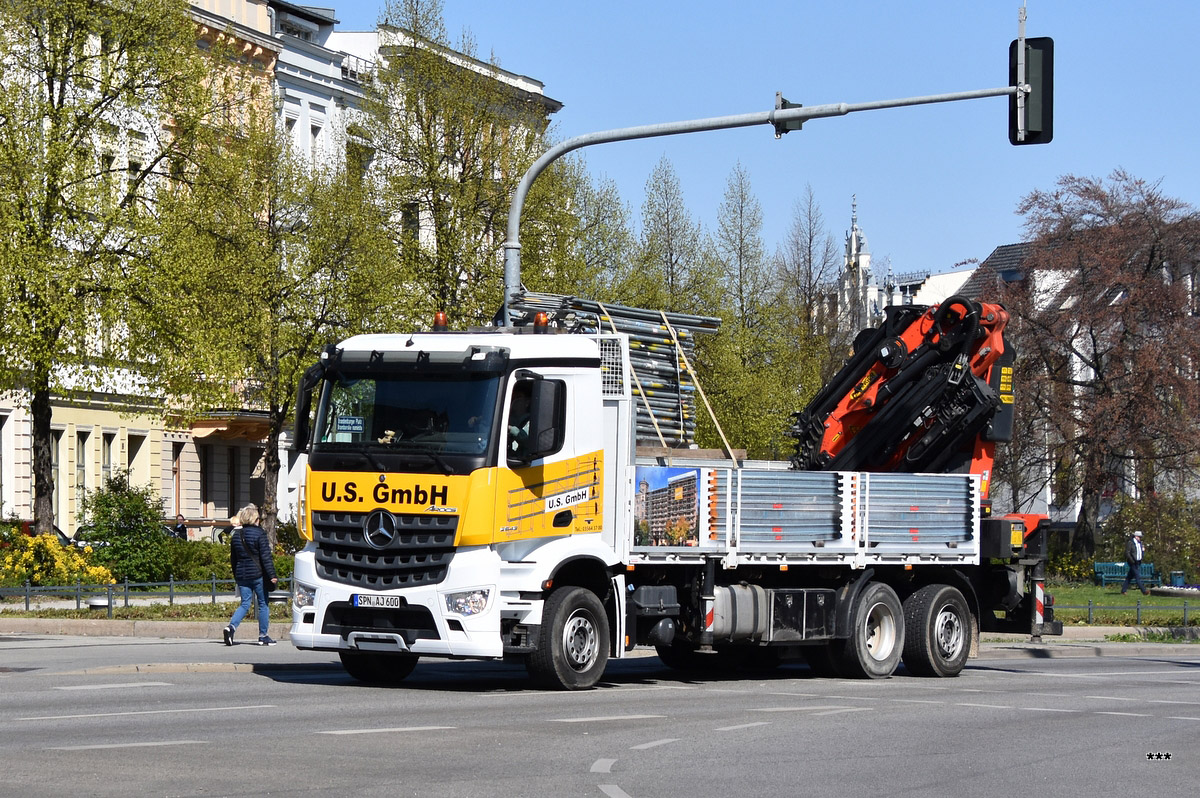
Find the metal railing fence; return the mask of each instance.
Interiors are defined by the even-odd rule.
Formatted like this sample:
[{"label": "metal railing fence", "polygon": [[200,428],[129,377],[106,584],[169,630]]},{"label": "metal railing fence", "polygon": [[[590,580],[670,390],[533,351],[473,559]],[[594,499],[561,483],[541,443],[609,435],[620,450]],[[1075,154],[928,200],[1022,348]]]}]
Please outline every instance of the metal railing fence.
[{"label": "metal railing fence", "polygon": [[[209,598],[212,604],[216,604],[218,596],[235,595],[239,592],[234,578],[218,578],[214,575],[207,580],[176,580],[173,576],[164,582],[124,582],[105,585],[90,585],[77,582],[73,585],[33,586],[27,581],[23,586],[0,588],[0,601],[12,598],[23,599],[25,610],[30,611],[35,600],[74,601],[77,611],[86,607],[96,609],[107,608],[107,617],[112,619],[115,602],[121,601],[124,607],[165,598],[169,605],[174,605],[179,598]],[[280,577],[273,591],[268,591],[268,602],[288,601],[292,579]]]}]

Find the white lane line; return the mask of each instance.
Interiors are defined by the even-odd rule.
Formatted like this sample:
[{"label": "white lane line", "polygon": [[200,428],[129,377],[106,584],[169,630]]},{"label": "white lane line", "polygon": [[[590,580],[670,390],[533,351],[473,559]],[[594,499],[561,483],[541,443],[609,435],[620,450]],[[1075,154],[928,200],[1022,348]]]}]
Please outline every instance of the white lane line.
[{"label": "white lane line", "polygon": [[53,689],[62,690],[97,690],[127,688],[156,687],[159,686],[172,686],[171,683],[161,682],[143,682],[139,683],[123,683],[88,685],[64,686],[57,686]]},{"label": "white lane line", "polygon": [[23,717],[14,719],[21,721],[31,721],[112,717],[149,715],[164,714],[239,711],[273,708],[277,705],[250,705],[246,706],[235,706],[200,708],[184,708],[156,710],[60,715]]},{"label": "white lane line", "polygon": [[621,716],[600,716],[577,718],[573,718],[551,719],[551,722],[570,723],[582,723],[633,720],[662,718],[665,716],[659,715],[625,715]]},{"label": "white lane line", "polygon": [[996,705],[960,702],[953,705],[960,706],[982,708],[1007,709],[1011,709],[1014,707],[1001,705]]},{"label": "white lane line", "polygon": [[176,740],[172,741],[166,741],[112,744],[101,744],[55,747],[47,748],[43,750],[73,751],[151,747],[208,744],[208,741],[192,740]]},{"label": "white lane line", "polygon": [[445,730],[452,730],[457,727],[441,726],[419,726],[417,727],[402,727],[357,729],[329,730],[317,732],[318,734],[333,735],[337,736],[384,733],[396,733],[422,731]]},{"label": "white lane line", "polygon": [[915,703],[919,704],[942,705],[946,702],[945,701],[917,699],[892,699],[893,701],[901,703]]},{"label": "white lane line", "polygon": [[1135,701],[1139,701],[1141,700],[1129,697],[1107,696],[1088,695],[1083,698],[1099,700],[1122,701],[1130,702]]},{"label": "white lane line", "polygon": [[865,711],[872,711],[872,708],[862,707],[849,707],[813,713],[816,716],[825,716],[850,712]]},{"label": "white lane line", "polygon": [[610,798],[633,798],[622,790],[619,786],[611,784],[602,784],[597,786],[604,794]]},{"label": "white lane line", "polygon": [[1077,713],[1082,711],[1080,710],[1055,708],[1039,707],[1024,707],[1023,710],[1028,711],[1050,712],[1069,713]]},{"label": "white lane line", "polygon": [[679,741],[682,738],[666,738],[654,741],[630,747],[630,750],[645,750]]},{"label": "white lane line", "polygon": [[715,731],[719,732],[739,730],[761,726],[770,725],[770,722],[751,722],[753,723],[748,723],[731,726],[715,728]]},{"label": "white lane line", "polygon": [[1121,712],[1105,711],[1098,711],[1094,714],[1115,715],[1115,716],[1134,717],[1153,717],[1147,714]]},{"label": "white lane line", "polygon": [[590,772],[595,773],[611,773],[611,766],[618,760],[614,759],[606,759],[602,758],[595,761],[590,768]]},{"label": "white lane line", "polygon": [[816,706],[798,706],[778,707],[752,708],[748,711],[765,712],[808,712],[826,710],[846,710],[850,708],[839,705],[818,705]]},{"label": "white lane line", "polygon": [[1192,721],[1200,721],[1200,717],[1173,716],[1171,716],[1166,719]]},{"label": "white lane line", "polygon": [[1166,704],[1187,705],[1198,705],[1200,702],[1176,700],[1154,699],[1146,699],[1146,703]]}]

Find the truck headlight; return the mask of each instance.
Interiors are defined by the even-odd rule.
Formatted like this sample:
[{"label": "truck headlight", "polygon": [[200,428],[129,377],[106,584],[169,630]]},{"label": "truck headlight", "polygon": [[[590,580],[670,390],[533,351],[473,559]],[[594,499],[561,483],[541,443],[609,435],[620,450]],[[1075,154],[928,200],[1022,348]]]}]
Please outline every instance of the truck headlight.
[{"label": "truck headlight", "polygon": [[481,613],[486,609],[490,593],[490,589],[476,589],[468,591],[445,594],[446,608],[448,612],[464,616],[469,616]]},{"label": "truck headlight", "polygon": [[315,605],[316,589],[304,585],[298,581],[293,580],[293,602],[296,607],[302,608]]}]

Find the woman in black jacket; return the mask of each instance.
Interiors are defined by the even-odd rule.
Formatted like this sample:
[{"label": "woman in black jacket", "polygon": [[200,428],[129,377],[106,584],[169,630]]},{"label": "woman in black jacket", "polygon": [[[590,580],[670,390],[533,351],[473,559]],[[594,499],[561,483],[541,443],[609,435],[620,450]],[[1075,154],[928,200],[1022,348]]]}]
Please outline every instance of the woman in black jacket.
[{"label": "woman in black jacket", "polygon": [[259,525],[260,516],[257,506],[250,504],[241,509],[236,517],[239,525],[232,530],[230,537],[232,571],[241,595],[241,603],[223,631],[224,643],[231,647],[236,629],[249,612],[252,600],[257,597],[257,614],[259,629],[258,645],[273,645],[277,643],[268,636],[269,612],[266,594],[277,582],[268,536]]}]

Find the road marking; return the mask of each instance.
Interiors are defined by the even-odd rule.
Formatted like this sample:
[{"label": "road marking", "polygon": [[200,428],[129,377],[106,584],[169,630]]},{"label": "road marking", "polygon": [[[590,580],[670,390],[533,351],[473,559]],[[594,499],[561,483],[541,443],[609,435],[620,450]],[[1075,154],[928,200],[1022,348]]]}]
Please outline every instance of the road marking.
[{"label": "road marking", "polygon": [[847,711],[851,709],[849,708],[837,705],[820,705],[816,706],[802,706],[780,707],[753,708],[748,711],[767,712],[790,712],[801,711],[806,712],[822,710],[838,710]]},{"label": "road marking", "polygon": [[173,741],[164,741],[135,743],[103,744],[56,747],[51,747],[43,750],[75,751],[148,747],[156,747],[185,745],[208,744],[208,741],[192,740],[177,740]]},{"label": "road marking", "polygon": [[1011,709],[1014,707],[1001,705],[994,705],[975,703],[960,702],[955,704],[958,706],[982,708],[1007,709]]},{"label": "road marking", "polygon": [[1082,711],[1080,710],[1055,708],[1037,707],[1024,707],[1023,709],[1027,711],[1055,712],[1066,713],[1077,713]]},{"label": "road marking", "polygon": [[1121,712],[1105,711],[1098,711],[1094,714],[1115,715],[1115,716],[1136,717],[1153,717],[1147,714]]},{"label": "road marking", "polygon": [[1102,696],[1088,695],[1083,697],[1085,698],[1099,700],[1122,701],[1130,702],[1133,701],[1140,701],[1142,700],[1128,697],[1106,696]]},{"label": "road marking", "polygon": [[611,766],[618,760],[614,759],[602,759],[595,760],[590,769],[590,772],[595,773],[611,773]]},{"label": "road marking", "polygon": [[333,735],[337,736],[344,735],[377,734],[375,733],[395,733],[440,730],[452,730],[457,727],[439,726],[420,726],[416,727],[402,727],[359,729],[331,730],[317,732],[318,734]]},{"label": "road marking", "polygon": [[1200,702],[1175,700],[1153,699],[1147,699],[1145,703],[1167,704],[1190,705],[1195,705],[1200,704]]},{"label": "road marking", "polygon": [[667,738],[658,740],[630,747],[630,750],[644,750],[679,741],[681,738]]},{"label": "road marking", "polygon": [[944,705],[944,701],[917,699],[892,699],[893,701],[901,703],[912,703],[936,705]]},{"label": "road marking", "polygon": [[161,682],[145,682],[141,683],[125,683],[90,685],[64,686],[57,686],[53,689],[64,690],[96,690],[126,688],[133,688],[163,686],[172,686],[171,683]]},{"label": "road marking", "polygon": [[201,708],[181,708],[173,709],[80,714],[45,716],[36,716],[16,718],[15,720],[24,721],[31,721],[111,717],[185,713],[218,712],[265,709],[265,708],[273,708],[277,705],[250,705],[248,706],[236,706]]},{"label": "road marking", "polygon": [[632,798],[617,785],[607,784],[597,785],[601,791],[610,798]]},{"label": "road marking", "polygon": [[1189,717],[1171,716],[1166,719],[1178,720],[1193,721],[1200,721],[1200,717]]},{"label": "road marking", "polygon": [[753,723],[748,723],[731,726],[715,728],[715,731],[721,732],[738,730],[761,726],[770,725],[770,722],[751,722]]},{"label": "road marking", "polygon": [[825,716],[850,712],[865,711],[871,711],[873,708],[861,707],[846,707],[848,708],[843,708],[813,713],[816,716]]},{"label": "road marking", "polygon": [[578,718],[551,719],[551,722],[572,723],[600,722],[664,718],[660,715],[625,715],[623,716],[601,716]]}]

